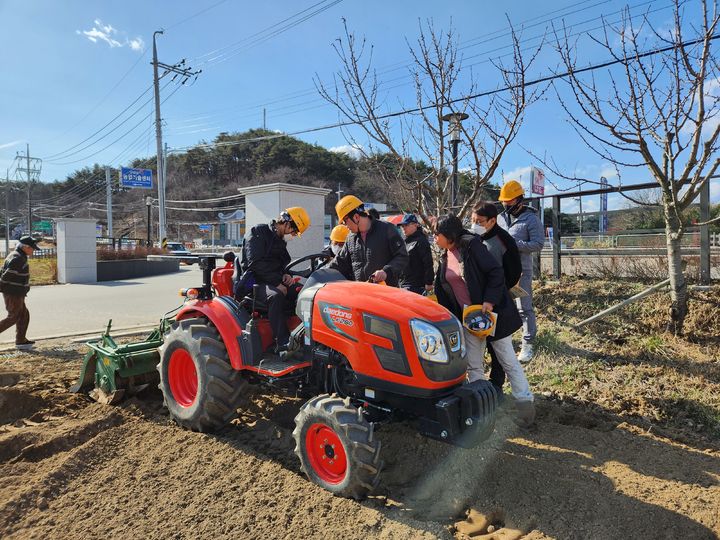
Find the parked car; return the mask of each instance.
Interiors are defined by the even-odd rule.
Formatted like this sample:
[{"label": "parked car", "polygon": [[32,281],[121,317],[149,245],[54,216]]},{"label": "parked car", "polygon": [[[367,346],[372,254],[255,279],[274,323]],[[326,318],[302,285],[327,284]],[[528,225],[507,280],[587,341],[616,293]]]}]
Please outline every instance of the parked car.
[{"label": "parked car", "polygon": [[194,264],[197,260],[197,257],[192,254],[182,243],[178,242],[167,242],[166,247],[167,252],[168,250],[168,255],[171,255],[180,258],[180,262],[190,265]]}]

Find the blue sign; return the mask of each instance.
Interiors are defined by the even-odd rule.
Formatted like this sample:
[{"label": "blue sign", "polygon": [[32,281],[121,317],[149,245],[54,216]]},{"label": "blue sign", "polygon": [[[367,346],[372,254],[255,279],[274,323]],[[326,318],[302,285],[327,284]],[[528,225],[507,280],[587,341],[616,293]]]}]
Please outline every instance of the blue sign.
[{"label": "blue sign", "polygon": [[143,169],[122,167],[120,174],[120,186],[130,188],[134,188],[153,189],[152,170],[148,169]]},{"label": "blue sign", "polygon": [[204,231],[211,231],[212,229],[212,225],[208,224],[200,224],[202,225],[198,225],[199,230]]}]

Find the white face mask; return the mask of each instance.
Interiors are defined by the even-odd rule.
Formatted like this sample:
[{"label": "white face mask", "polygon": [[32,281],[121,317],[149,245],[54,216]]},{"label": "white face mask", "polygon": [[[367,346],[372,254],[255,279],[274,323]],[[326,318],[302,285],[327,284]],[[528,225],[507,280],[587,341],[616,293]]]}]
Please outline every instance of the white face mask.
[{"label": "white face mask", "polygon": [[295,236],[291,234],[285,234],[284,237],[285,242],[287,242],[295,238]]},{"label": "white face mask", "polygon": [[474,222],[471,226],[471,230],[474,234],[481,235],[485,234],[486,230],[486,228],[479,224],[475,223]]},{"label": "white face mask", "polygon": [[343,246],[341,246],[337,244],[331,244],[331,250],[334,255],[337,256],[340,251],[342,247]]}]

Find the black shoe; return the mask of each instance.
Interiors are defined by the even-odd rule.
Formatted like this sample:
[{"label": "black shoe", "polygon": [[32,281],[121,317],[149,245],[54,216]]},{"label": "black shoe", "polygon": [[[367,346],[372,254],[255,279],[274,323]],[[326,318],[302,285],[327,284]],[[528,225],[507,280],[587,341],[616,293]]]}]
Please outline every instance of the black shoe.
[{"label": "black shoe", "polygon": [[25,339],[24,341],[20,342],[16,342],[15,347],[16,345],[16,349],[21,350],[31,350],[35,343],[35,341]]},{"label": "black shoe", "polygon": [[285,344],[279,344],[274,348],[274,352],[275,354],[279,354],[284,353],[288,351],[288,343],[283,343]]}]

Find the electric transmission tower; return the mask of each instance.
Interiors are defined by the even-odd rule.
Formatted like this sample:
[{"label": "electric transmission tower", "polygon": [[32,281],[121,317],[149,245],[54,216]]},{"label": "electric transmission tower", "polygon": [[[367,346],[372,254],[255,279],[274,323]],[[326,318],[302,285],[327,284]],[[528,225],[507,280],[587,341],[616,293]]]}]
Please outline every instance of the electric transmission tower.
[{"label": "electric transmission tower", "polygon": [[40,175],[43,161],[39,158],[31,157],[28,144],[24,155],[18,152],[14,161],[16,180],[25,180],[27,183],[27,234],[30,234],[32,230],[32,183],[40,181]]}]

